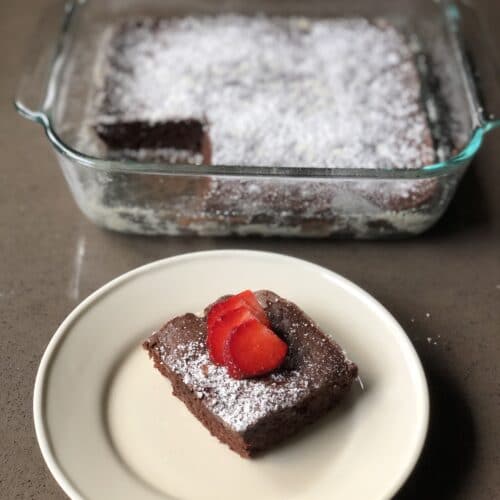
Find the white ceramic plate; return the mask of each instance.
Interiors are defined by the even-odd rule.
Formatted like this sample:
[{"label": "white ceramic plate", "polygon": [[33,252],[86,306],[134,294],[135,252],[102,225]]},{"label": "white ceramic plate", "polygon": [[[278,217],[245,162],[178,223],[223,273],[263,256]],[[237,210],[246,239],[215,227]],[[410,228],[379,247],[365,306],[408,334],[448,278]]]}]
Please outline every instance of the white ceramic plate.
[{"label": "white ceramic plate", "polygon": [[[165,498],[188,499],[295,499],[378,500],[392,497],[410,473],[422,449],[428,422],[428,391],[421,364],[407,336],[387,310],[359,287],[329,270],[295,258],[271,253],[229,250],[187,254],[149,264],[117,278],[88,297],[64,321],[52,339],[42,359],[35,384],[34,413],[36,432],[43,456],[56,480],[71,498],[102,499],[142,499]],[[212,437],[178,400],[171,395],[168,381],[155,370],[139,344],[150,332],[175,315],[190,311],[200,311],[218,296],[246,289],[268,288],[297,303],[344,347],[358,365],[365,388],[355,387],[347,401],[300,435],[258,459],[242,459]]]}]

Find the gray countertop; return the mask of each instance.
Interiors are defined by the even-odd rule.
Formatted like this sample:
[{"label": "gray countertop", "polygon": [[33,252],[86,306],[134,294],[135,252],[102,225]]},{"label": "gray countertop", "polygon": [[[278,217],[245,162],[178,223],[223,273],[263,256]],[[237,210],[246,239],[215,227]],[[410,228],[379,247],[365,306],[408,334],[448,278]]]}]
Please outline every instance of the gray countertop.
[{"label": "gray countertop", "polygon": [[[112,278],[139,265],[168,256],[198,250],[229,248],[251,248],[286,253],[316,262],[353,280],[386,305],[407,331],[422,360],[430,384],[432,410],[428,440],[419,465],[398,499],[500,499],[500,396],[499,377],[500,345],[500,131],[488,137],[444,218],[429,233],[415,239],[386,242],[318,241],[274,239],[220,239],[132,237],[100,230],[84,218],[75,205],[42,130],[17,116],[10,104],[30,34],[44,5],[51,2],[2,2],[0,6],[0,42],[2,49],[2,71],[0,75],[0,144],[2,153],[0,191],[0,353],[0,498],[65,498],[62,492],[51,477],[41,457],[35,437],[32,419],[32,393],[35,374],[41,355],[56,327],[80,300]],[[478,1],[488,12],[492,26],[500,26],[500,3]],[[500,31],[496,30],[496,46],[500,46]]]}]

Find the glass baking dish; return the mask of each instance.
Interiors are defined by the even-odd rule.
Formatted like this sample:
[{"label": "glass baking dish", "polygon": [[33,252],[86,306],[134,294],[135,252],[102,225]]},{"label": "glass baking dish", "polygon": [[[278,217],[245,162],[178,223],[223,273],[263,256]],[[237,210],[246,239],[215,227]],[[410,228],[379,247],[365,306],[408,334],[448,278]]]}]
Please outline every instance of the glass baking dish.
[{"label": "glass baking dish", "polygon": [[[379,2],[348,0],[273,1],[257,0],[159,0],[95,1],[60,2],[42,20],[25,74],[21,79],[15,104],[22,115],[41,124],[52,146],[78,206],[96,224],[117,231],[145,234],[245,235],[250,234],[315,237],[377,238],[420,234],[433,225],[445,211],[465,170],[479,148],[486,133],[500,124],[486,112],[477,87],[469,56],[474,40],[485,33],[474,10],[466,5],[447,2],[396,0]],[[442,154],[437,163],[419,168],[367,168],[360,164],[349,168],[323,168],[197,165],[134,161],[111,157],[90,139],[85,123],[89,103],[93,98],[93,72],[100,53],[100,40],[109,25],[130,17],[145,16],[165,17],[217,13],[221,12],[316,17],[351,17],[384,18],[396,26],[418,47],[415,58],[422,82],[422,97],[428,115],[436,114],[436,102],[440,111],[433,125],[447,129],[448,149],[435,144]],[[474,62],[481,61],[487,54],[484,45],[474,51]],[[489,60],[484,66],[491,69],[492,64]]]}]

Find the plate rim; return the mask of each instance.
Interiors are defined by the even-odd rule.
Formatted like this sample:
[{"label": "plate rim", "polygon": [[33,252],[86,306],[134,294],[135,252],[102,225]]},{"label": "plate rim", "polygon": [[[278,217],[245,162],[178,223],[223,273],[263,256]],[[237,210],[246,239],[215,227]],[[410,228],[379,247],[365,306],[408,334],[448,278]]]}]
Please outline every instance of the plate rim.
[{"label": "plate rim", "polygon": [[71,329],[71,325],[95,302],[118,286],[132,279],[136,276],[166,265],[186,260],[197,259],[217,255],[235,255],[253,257],[275,258],[289,260],[291,264],[305,265],[317,271],[331,275],[338,282],[354,291],[362,299],[378,309],[399,333],[399,340],[414,358],[413,369],[421,391],[422,415],[413,452],[405,467],[400,472],[387,494],[388,499],[392,498],[402,487],[414,469],[422,453],[428,431],[430,415],[430,398],[428,384],[420,357],[405,330],[387,308],[363,288],[347,278],[319,264],[284,253],[256,250],[231,248],[227,249],[207,250],[182,253],[150,262],[119,275],[98,288],[76,305],[60,324],[50,339],[44,351],[36,373],[33,394],[33,414],[35,433],[39,448],[50,473],[61,488],[71,499],[84,500],[84,498],[64,472],[57,460],[50,444],[50,436],[46,428],[44,407],[47,376],[60,344]]}]

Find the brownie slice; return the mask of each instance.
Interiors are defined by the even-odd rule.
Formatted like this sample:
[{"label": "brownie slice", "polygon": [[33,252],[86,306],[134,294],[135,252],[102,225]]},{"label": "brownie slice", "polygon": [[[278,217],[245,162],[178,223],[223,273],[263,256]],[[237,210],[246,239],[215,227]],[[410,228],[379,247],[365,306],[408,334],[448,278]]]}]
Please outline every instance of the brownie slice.
[{"label": "brownie slice", "polygon": [[174,393],[214,436],[244,457],[250,457],[273,446],[320,417],[336,404],[349,390],[357,374],[357,366],[347,359],[341,347],[321,331],[318,327],[299,307],[270,291],[258,291],[256,296],[269,317],[272,329],[287,342],[289,349],[283,366],[275,372],[260,378],[237,380],[230,377],[225,367],[217,366],[210,361],[206,346],[206,316],[201,317],[190,313],[174,318],[143,343],[158,370],[171,381]]}]

